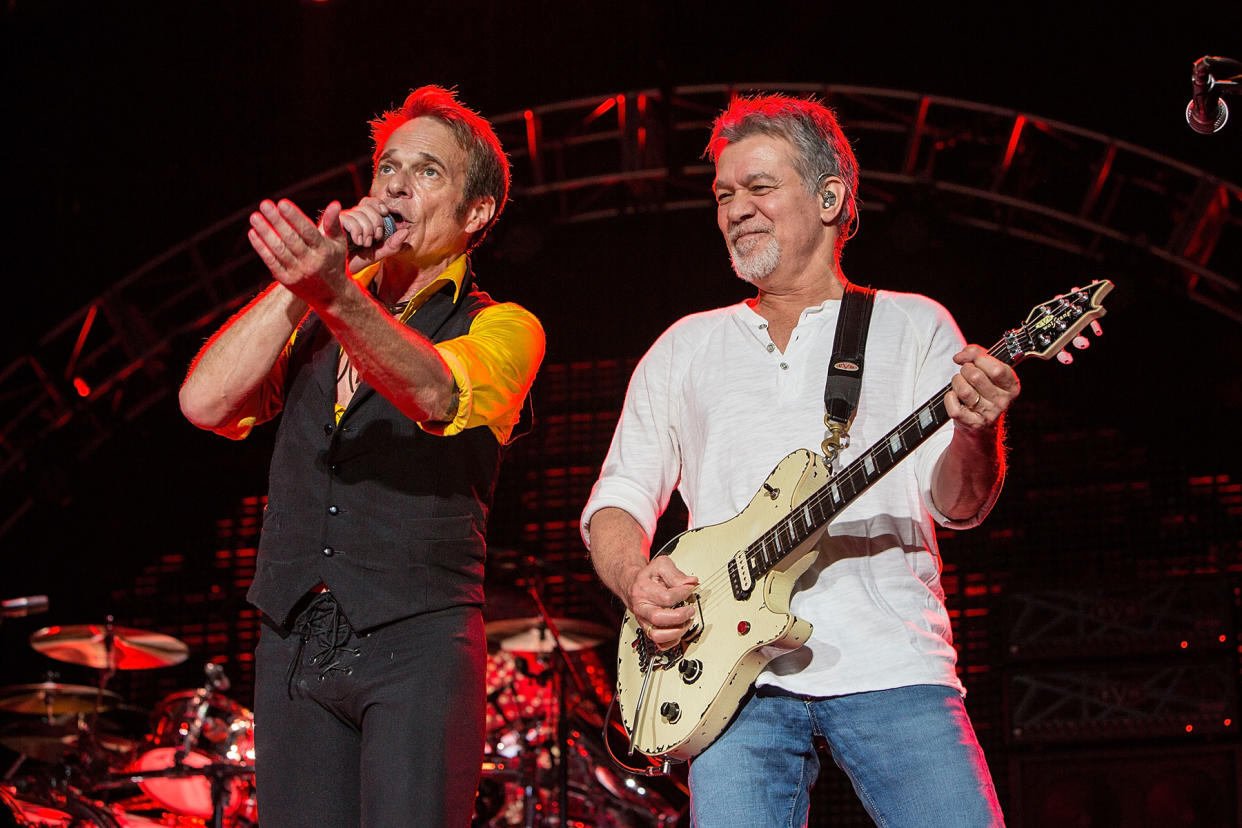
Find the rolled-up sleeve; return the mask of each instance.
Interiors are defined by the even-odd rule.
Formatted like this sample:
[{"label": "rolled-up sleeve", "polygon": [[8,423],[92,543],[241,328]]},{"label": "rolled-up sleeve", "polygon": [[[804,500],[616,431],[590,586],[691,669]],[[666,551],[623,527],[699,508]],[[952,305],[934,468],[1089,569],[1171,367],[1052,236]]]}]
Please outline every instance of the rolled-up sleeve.
[{"label": "rolled-up sleeve", "polygon": [[[946,308],[928,300],[928,306],[936,311],[930,330],[928,341],[922,355],[915,398],[921,402],[944,388],[959,370],[952,357],[966,345],[963,335]],[[936,465],[951,443],[956,424],[950,421],[946,426],[935,433],[917,450],[914,459],[920,492],[924,506],[937,524],[955,530],[969,529],[979,525],[987,516],[997,501],[1004,481],[1003,476],[974,517],[962,519],[954,519],[947,516],[936,506],[932,491]]]},{"label": "rolled-up sleeve", "polygon": [[488,306],[476,315],[467,334],[436,344],[436,348],[452,373],[459,395],[455,416],[449,421],[419,423],[420,427],[429,433],[450,436],[474,427],[487,426],[502,445],[508,443],[545,352],[546,340],[542,325],[532,313],[512,302]]},{"label": "rolled-up sleeve", "polygon": [[664,343],[658,341],[635,369],[626,396],[624,406],[599,478],[594,486],[580,520],[581,536],[590,548],[590,520],[595,513],[606,507],[620,508],[630,514],[650,539],[654,534],[656,525],[680,479],[681,467],[680,442],[677,435],[676,395],[668,393],[672,363]]}]

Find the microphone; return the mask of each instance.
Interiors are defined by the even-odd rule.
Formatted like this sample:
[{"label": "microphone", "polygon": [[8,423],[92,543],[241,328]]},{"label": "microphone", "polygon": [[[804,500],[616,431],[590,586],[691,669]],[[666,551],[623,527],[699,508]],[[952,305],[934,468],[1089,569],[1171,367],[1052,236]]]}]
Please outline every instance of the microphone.
[{"label": "microphone", "polygon": [[0,601],[0,617],[13,618],[42,613],[48,611],[49,605],[48,595],[32,595]]},{"label": "microphone", "polygon": [[208,685],[213,689],[220,692],[227,692],[230,688],[230,682],[221,666],[213,662],[209,662],[205,664],[204,671],[208,681]]},{"label": "microphone", "polygon": [[[383,230],[381,239],[377,242],[372,244],[381,244],[396,232],[396,220],[390,215],[386,215],[382,217]],[[357,245],[351,239],[347,238],[347,246],[348,252],[352,254],[368,249],[374,245]]]},{"label": "microphone", "polygon": [[1188,125],[1197,133],[1206,135],[1221,131],[1227,122],[1229,114],[1227,104],[1219,96],[1222,88],[1226,91],[1233,91],[1236,85],[1232,79],[1218,80],[1212,74],[1214,70],[1236,70],[1240,64],[1228,58],[1205,56],[1195,62],[1192,75],[1192,98],[1187,106],[1185,115]]}]

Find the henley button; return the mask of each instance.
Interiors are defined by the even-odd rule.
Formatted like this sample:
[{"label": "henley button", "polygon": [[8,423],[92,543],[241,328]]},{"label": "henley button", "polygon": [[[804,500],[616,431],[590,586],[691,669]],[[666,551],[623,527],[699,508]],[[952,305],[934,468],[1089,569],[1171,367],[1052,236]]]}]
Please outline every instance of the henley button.
[{"label": "henley button", "polygon": [[331,557],[335,554],[335,550],[331,547],[325,547],[323,550],[323,555],[326,557]]},{"label": "henley button", "polygon": [[779,365],[783,370],[787,370],[789,366],[788,365],[787,363],[783,362]]},{"label": "henley button", "polygon": [[775,345],[771,343],[769,343],[766,347],[766,351],[770,352],[774,351],[775,347]]},{"label": "henley button", "polygon": [[327,510],[330,515],[337,515],[339,512],[339,508],[335,505],[330,505]]}]

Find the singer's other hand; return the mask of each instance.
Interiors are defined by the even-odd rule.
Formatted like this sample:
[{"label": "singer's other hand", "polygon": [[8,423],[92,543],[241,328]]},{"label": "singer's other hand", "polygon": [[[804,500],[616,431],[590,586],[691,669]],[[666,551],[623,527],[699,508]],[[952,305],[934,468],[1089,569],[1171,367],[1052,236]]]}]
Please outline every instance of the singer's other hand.
[{"label": "singer's other hand", "polygon": [[322,230],[289,200],[283,199],[278,204],[265,199],[257,211],[251,214],[248,239],[274,278],[313,307],[320,307],[329,303],[349,285],[349,278],[346,273],[346,238],[339,221],[340,204],[334,201],[324,212]]}]

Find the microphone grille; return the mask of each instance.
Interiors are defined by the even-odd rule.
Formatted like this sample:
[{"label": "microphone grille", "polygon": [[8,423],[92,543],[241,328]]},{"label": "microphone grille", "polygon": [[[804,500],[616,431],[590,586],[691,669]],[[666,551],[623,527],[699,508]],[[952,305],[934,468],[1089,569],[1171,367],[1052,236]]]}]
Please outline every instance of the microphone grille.
[{"label": "microphone grille", "polygon": [[1194,111],[1194,100],[1192,99],[1187,106],[1185,115],[1188,125],[1197,133],[1206,135],[1218,132],[1225,126],[1229,115],[1227,104],[1224,100],[1217,100],[1217,115],[1214,121],[1203,121],[1199,119]]}]

